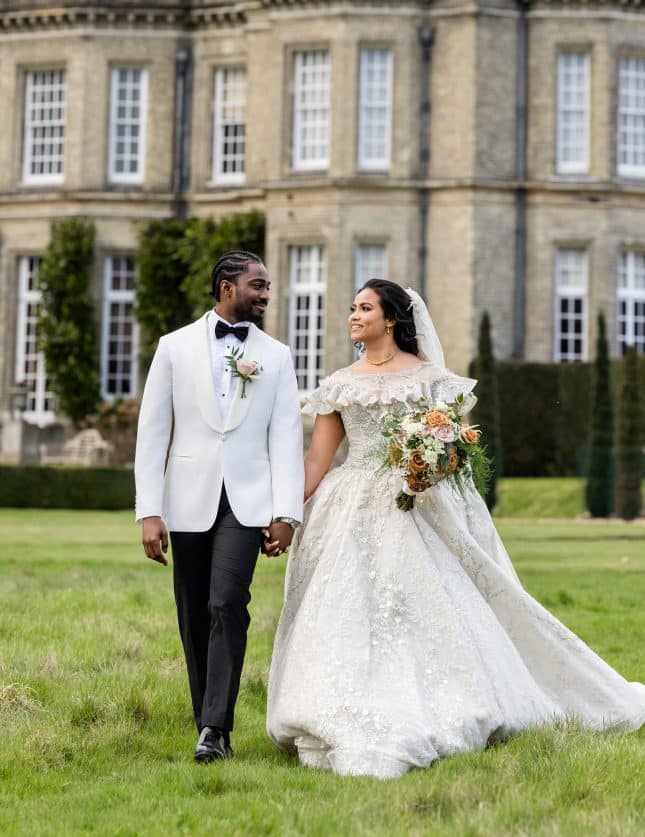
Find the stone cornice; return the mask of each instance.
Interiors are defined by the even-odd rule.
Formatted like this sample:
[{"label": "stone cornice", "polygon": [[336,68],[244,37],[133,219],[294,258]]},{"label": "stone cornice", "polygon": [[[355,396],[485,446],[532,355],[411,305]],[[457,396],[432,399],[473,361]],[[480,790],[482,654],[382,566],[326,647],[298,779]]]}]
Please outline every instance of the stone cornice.
[{"label": "stone cornice", "polygon": [[192,2],[178,2],[174,0],[158,0],[154,2],[114,3],[97,0],[82,3],[77,1],[61,0],[57,3],[20,2],[15,1],[0,7],[0,35],[5,32],[60,29],[89,26],[104,27],[151,27],[192,29],[202,27],[244,25],[247,11],[258,4],[247,2],[196,0]]}]

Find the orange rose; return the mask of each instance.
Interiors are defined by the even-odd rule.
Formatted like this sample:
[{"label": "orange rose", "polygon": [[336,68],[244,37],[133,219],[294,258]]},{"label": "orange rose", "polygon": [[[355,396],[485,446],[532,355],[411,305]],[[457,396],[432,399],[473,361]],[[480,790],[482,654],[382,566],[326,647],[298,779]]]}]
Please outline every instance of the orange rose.
[{"label": "orange rose", "polygon": [[472,427],[468,426],[461,429],[460,437],[462,441],[468,444],[475,444],[478,439],[478,431]]},{"label": "orange rose", "polygon": [[419,451],[415,451],[409,456],[408,463],[408,467],[411,473],[417,475],[428,469],[428,465],[423,456]]},{"label": "orange rose", "polygon": [[432,427],[436,427],[441,426],[448,425],[451,423],[449,418],[445,414],[435,410],[425,414],[425,420],[426,424]]},{"label": "orange rose", "polygon": [[425,490],[428,486],[428,484],[418,477],[413,474],[408,475],[406,480],[410,490],[416,493],[419,493]]}]

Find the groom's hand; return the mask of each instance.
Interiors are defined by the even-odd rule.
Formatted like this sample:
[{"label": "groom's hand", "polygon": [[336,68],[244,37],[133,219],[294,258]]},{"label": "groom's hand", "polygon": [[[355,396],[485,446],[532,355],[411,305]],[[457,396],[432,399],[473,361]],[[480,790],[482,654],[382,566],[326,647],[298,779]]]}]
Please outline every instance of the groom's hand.
[{"label": "groom's hand", "polygon": [[269,556],[277,556],[285,552],[292,542],[294,531],[292,527],[287,523],[279,521],[274,521],[267,527],[262,530],[265,539],[263,545],[262,551]]},{"label": "groom's hand", "polygon": [[168,530],[161,517],[144,517],[142,528],[142,541],[144,550],[147,557],[164,565],[168,564],[165,554],[168,548]]}]

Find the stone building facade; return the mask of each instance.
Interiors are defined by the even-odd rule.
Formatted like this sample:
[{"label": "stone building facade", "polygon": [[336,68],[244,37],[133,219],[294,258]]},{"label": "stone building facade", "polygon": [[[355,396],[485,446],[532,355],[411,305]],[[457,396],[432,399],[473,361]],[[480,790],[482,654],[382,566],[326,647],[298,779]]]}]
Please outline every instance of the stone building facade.
[{"label": "stone building facade", "polygon": [[103,394],[107,398],[136,395],[140,388],[132,307],[137,229],[141,224],[179,212],[216,218],[255,207],[267,217],[266,262],[274,284],[266,329],[292,346],[303,391],[353,356],[344,322],[356,285],[374,274],[420,289],[429,300],[450,366],[463,373],[475,350],[480,314],[490,311],[497,355],[543,361],[591,358],[597,310],[605,310],[614,354],[630,342],[645,352],[645,15],[638,2],[525,2],[468,0],[244,0],[235,3],[212,0],[57,0],[2,0],[0,7],[0,409],[0,457],[16,458],[25,426],[47,427],[57,418],[34,341],[38,261],[48,241],[52,219],[78,215],[93,219],[97,235],[94,292],[100,317]]}]

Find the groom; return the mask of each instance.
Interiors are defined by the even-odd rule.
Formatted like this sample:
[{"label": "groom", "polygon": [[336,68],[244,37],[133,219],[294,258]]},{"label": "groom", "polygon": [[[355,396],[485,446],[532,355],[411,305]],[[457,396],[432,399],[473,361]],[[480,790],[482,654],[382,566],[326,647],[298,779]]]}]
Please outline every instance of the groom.
[{"label": "groom", "polygon": [[289,349],[257,328],[269,301],[270,280],[260,257],[245,251],[226,252],[213,267],[211,284],[216,306],[199,320],[160,338],[144,389],[139,420],[135,464],[137,521],[142,521],[142,539],[146,556],[165,565],[169,534],[172,545],[174,589],[181,638],[184,647],[194,714],[199,734],[194,759],[204,762],[233,756],[230,739],[247,638],[249,591],[259,550],[274,556],[286,551],[302,515],[303,491],[302,436],[297,385]]}]

